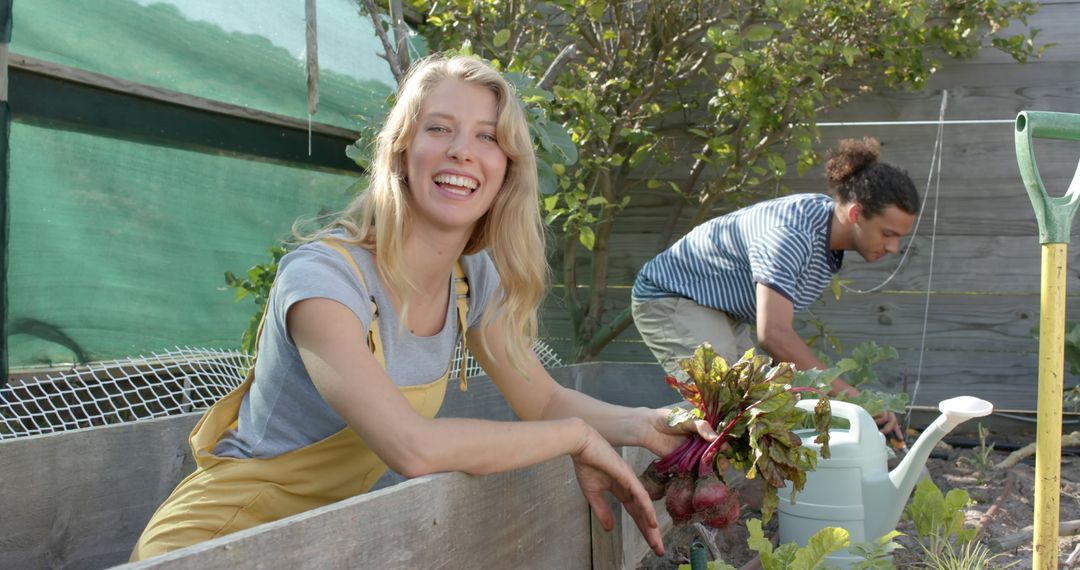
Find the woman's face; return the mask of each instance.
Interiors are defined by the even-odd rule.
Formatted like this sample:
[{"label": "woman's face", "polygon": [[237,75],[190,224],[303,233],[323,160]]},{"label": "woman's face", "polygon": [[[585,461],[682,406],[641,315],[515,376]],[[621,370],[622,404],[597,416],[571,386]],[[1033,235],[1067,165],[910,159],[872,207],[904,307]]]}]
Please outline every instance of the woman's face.
[{"label": "woman's face", "polygon": [[440,230],[466,230],[470,234],[475,223],[487,212],[504,182],[508,161],[496,138],[497,102],[495,94],[489,88],[447,78],[434,87],[421,106],[414,135],[405,152],[405,163],[414,224],[427,225]]}]

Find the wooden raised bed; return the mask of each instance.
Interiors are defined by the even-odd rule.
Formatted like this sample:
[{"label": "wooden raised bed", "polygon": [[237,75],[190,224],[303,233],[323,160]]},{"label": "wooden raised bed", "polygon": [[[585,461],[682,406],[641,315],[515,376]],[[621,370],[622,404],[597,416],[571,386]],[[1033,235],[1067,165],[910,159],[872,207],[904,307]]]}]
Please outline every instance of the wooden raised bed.
[{"label": "wooden raised bed", "polygon": [[[471,476],[458,473],[441,474],[405,481],[391,472],[370,493],[124,568],[359,567],[463,568],[488,566],[542,568],[634,568],[648,550],[631,519],[619,511],[617,529],[609,534],[599,528],[577,486],[570,459],[561,458],[528,468],[489,476]],[[107,568],[125,563],[134,543],[151,514],[179,480],[194,468],[186,439],[199,414],[194,414],[17,439],[0,443],[0,568]],[[595,363],[553,369],[558,382],[610,402],[628,405],[663,406],[679,399],[662,381],[661,369],[656,365]],[[450,387],[441,415],[507,420],[514,415],[485,376],[471,379],[467,394]],[[622,454],[639,472],[652,458],[650,453],[626,447]],[[662,524],[671,525],[661,508]]]}]

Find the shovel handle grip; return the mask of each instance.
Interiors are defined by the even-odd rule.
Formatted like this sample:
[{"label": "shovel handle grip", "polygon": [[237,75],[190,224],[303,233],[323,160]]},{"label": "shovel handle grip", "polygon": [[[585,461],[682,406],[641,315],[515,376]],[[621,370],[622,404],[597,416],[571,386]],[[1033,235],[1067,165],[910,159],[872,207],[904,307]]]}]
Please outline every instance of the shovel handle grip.
[{"label": "shovel handle grip", "polygon": [[1020,111],[1015,121],[1015,146],[1020,172],[1035,213],[1039,228],[1040,243],[1069,243],[1073,216],[1080,201],[1080,164],[1077,174],[1065,195],[1059,198],[1049,196],[1039,174],[1035,159],[1032,141],[1035,138],[1080,141],[1080,114],[1036,111]]}]

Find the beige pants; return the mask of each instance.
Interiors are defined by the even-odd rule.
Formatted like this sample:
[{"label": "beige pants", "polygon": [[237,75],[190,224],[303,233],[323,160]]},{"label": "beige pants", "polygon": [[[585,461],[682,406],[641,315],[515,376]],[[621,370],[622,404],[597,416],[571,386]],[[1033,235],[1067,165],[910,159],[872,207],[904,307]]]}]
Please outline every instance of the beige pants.
[{"label": "beige pants", "polygon": [[702,306],[690,299],[675,297],[632,301],[632,314],[636,327],[644,341],[667,373],[673,375],[681,370],[679,361],[691,357],[695,349],[704,342],[709,342],[717,354],[732,362],[738,360],[753,344],[748,324],[733,320],[724,312]]}]

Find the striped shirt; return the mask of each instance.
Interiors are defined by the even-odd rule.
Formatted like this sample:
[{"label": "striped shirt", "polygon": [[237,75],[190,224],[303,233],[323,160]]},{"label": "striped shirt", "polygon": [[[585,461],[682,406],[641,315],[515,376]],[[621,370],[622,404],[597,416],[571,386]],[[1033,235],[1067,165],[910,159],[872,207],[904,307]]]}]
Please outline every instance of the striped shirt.
[{"label": "striped shirt", "polygon": [[828,249],[834,201],[831,197],[820,194],[799,194],[761,202],[703,223],[643,266],[634,283],[632,294],[635,299],[643,300],[670,297],[687,297],[700,305],[723,311],[736,320],[752,323],[756,321],[756,283],[764,284],[790,300],[796,311],[803,310],[818,299],[842,264],[843,251]]}]

